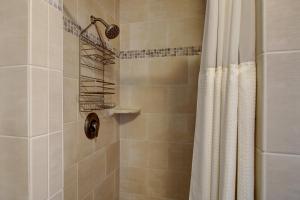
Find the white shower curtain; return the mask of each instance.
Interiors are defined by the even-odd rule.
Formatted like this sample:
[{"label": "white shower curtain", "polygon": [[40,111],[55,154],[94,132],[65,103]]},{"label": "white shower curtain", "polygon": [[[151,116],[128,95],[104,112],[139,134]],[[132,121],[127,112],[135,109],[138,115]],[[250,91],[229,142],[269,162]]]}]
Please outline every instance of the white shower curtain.
[{"label": "white shower curtain", "polygon": [[190,194],[190,200],[254,200],[254,139],[256,74],[255,61],[255,15],[254,4],[255,0],[207,0],[207,4],[201,64],[198,87],[198,97],[194,147]]}]

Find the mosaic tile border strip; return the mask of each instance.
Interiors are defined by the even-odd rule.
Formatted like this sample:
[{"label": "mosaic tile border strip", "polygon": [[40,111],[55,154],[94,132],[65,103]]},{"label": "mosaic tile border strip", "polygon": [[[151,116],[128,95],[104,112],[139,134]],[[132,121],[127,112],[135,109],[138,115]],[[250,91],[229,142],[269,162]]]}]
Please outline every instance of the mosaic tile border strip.
[{"label": "mosaic tile border strip", "polygon": [[201,51],[201,46],[196,46],[198,47],[191,46],[193,47],[187,47],[169,48],[153,49],[141,50],[121,51],[120,52],[120,59],[131,59],[144,58],[163,57],[182,56],[189,56],[196,55],[200,55]]},{"label": "mosaic tile border strip", "polygon": [[81,27],[68,17],[64,15],[63,18],[63,22],[64,30],[78,37],[82,29]]},{"label": "mosaic tile border strip", "polygon": [[44,1],[49,2],[47,3],[60,11],[64,10],[63,9],[63,4],[62,0],[46,0]]},{"label": "mosaic tile border strip", "polygon": [[[186,56],[200,55],[201,51],[201,46],[180,47],[174,48],[170,48],[150,49],[134,50],[124,51],[120,51],[120,53],[117,49],[111,48],[110,48],[108,43],[106,43],[106,46],[110,49],[116,54],[117,58],[124,59],[133,59],[144,58],[165,57]],[[71,19],[68,16],[64,15],[63,18],[63,22],[64,30],[78,37],[79,37],[80,33],[82,29],[81,26],[76,23]],[[93,34],[87,32],[83,35],[95,43],[100,43],[100,39],[96,36]],[[51,1],[53,6],[57,5],[58,10],[59,8],[59,2],[61,2],[61,0],[48,0],[49,4]]]}]

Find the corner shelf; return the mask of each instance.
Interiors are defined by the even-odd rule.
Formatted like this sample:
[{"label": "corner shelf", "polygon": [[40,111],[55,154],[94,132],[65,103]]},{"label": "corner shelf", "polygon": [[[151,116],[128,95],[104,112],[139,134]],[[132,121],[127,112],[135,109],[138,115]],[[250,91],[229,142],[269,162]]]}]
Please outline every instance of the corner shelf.
[{"label": "corner shelf", "polygon": [[117,115],[123,114],[121,115],[126,114],[139,114],[141,110],[141,108],[137,107],[121,106],[115,106],[117,107],[108,110],[109,114],[110,115],[114,115],[119,114]]}]

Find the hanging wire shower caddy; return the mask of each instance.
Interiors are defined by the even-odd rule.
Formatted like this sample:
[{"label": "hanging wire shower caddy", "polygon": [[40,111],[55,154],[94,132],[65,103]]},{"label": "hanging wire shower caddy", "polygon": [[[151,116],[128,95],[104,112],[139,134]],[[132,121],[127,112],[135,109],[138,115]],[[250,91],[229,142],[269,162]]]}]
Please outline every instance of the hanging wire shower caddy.
[{"label": "hanging wire shower caddy", "polygon": [[[79,38],[80,61],[79,80],[79,106],[81,112],[89,112],[97,110],[107,109],[115,107],[115,103],[111,102],[112,97],[115,93],[115,88],[116,84],[112,81],[107,79],[106,74],[107,70],[115,64],[116,54],[113,50],[109,48],[105,41],[104,41],[100,31],[96,24],[98,20],[106,26],[105,36],[111,39],[115,38],[119,34],[119,30],[117,26],[113,24],[109,25],[101,19],[91,16],[91,23],[80,33]],[[97,33],[98,37],[94,37],[88,33],[88,29],[94,26]]]}]

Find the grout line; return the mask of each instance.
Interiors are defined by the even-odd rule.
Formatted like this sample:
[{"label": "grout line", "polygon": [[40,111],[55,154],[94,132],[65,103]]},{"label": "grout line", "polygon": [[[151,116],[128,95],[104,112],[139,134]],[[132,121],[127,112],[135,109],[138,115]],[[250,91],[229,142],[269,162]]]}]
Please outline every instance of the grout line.
[{"label": "grout line", "polygon": [[277,156],[288,156],[299,157],[300,159],[300,154],[294,153],[278,152],[270,152],[264,151],[258,147],[256,147],[256,150],[260,152],[262,154]]},{"label": "grout line", "polygon": [[27,136],[14,136],[4,135],[0,135],[0,138],[14,139],[29,139],[29,137]]},{"label": "grout line", "polygon": [[51,135],[61,134],[62,133],[61,129],[60,131],[49,132],[49,135],[53,136]]},{"label": "grout line", "polygon": [[75,124],[79,121],[77,120],[69,122],[64,122],[63,125],[70,125]]},{"label": "grout line", "polygon": [[48,84],[47,89],[48,91],[47,98],[48,105],[47,103],[48,109],[48,116],[47,125],[48,125],[47,129],[48,145],[48,162],[47,167],[48,167],[47,171],[48,179],[48,199],[50,199],[50,133],[49,135],[50,129],[50,69],[49,71],[50,65],[50,58],[49,54],[50,42],[50,6],[49,2],[51,1],[48,1],[47,12],[48,12],[47,15],[48,18],[47,23],[48,34],[47,35],[47,47],[48,45],[47,54],[47,68]]},{"label": "grout line", "polygon": [[148,139],[147,138],[143,139],[138,139],[124,138],[120,138],[120,141],[123,141],[121,140],[128,142],[132,141],[133,142],[143,142],[156,143],[171,144],[187,145],[192,145],[195,143],[193,142],[175,142],[163,141]]},{"label": "grout line", "polygon": [[0,70],[3,69],[12,69],[21,68],[28,67],[28,65],[0,65]]},{"label": "grout line", "polygon": [[[106,160],[106,152],[105,150],[107,149],[104,149],[108,146],[110,145],[108,145],[101,148],[97,149],[94,149],[91,153],[80,159],[79,157],[77,160],[77,164],[79,164],[84,161],[88,159],[98,153],[102,151],[103,155],[104,153],[105,155],[104,154]],[[93,144],[95,143],[94,141]],[[106,173],[106,168],[105,171]]]},{"label": "grout line", "polygon": [[[61,137],[61,152],[62,156],[61,165],[61,174],[62,178],[61,178],[62,196],[62,200],[64,200],[64,187],[65,187],[64,183],[65,179],[64,174],[65,176],[64,155],[64,100],[64,59],[64,29],[63,12],[61,18],[62,23],[61,38],[61,51],[62,57],[60,62],[61,66],[61,70],[62,72],[60,76],[61,80],[61,128],[62,132]],[[63,6],[64,4],[64,0],[62,0],[62,12],[64,10]]]},{"label": "grout line", "polygon": [[79,163],[77,160],[75,164],[76,166],[76,200],[78,200],[79,196],[79,183],[78,185],[79,181],[79,177],[78,173],[79,169]]},{"label": "grout line", "polygon": [[294,53],[300,53],[300,50],[296,49],[297,50],[280,50],[264,52],[260,53],[256,55],[256,58],[267,55],[281,54]]},{"label": "grout line", "polygon": [[75,81],[79,81],[79,78],[74,78],[63,76],[63,79],[70,79]]},{"label": "grout line", "polygon": [[[167,171],[183,173],[188,173],[188,171],[184,171],[188,169],[184,168],[180,169],[173,169],[168,167],[168,166],[165,168],[153,168],[146,166],[137,166],[131,165],[127,163],[127,165],[126,166],[122,165],[121,165],[120,169],[123,168],[132,168],[143,169],[150,170],[163,171]],[[191,170],[190,168],[189,170]]]},{"label": "grout line", "polygon": [[49,71],[53,72],[62,73],[63,73],[63,70],[59,70],[54,68],[50,68],[49,66]]},{"label": "grout line", "polygon": [[27,65],[34,69],[46,70],[45,71],[47,70],[48,72],[49,68],[49,67],[37,65],[31,64],[29,64]]},{"label": "grout line", "polygon": [[[29,145],[28,149],[29,161],[28,174],[29,172],[29,199],[32,199],[33,195],[33,189],[32,180],[33,182],[32,175],[33,175],[32,168],[32,161],[33,163],[32,154],[32,137],[31,139],[32,133],[32,73],[31,66],[28,66],[27,71],[28,69],[28,76],[27,80],[29,81],[28,84],[28,116],[29,114],[28,121],[28,131]],[[30,4],[32,4],[32,0],[30,2]],[[32,7],[32,5],[29,6]],[[30,12],[31,14],[31,11]]]},{"label": "grout line", "polygon": [[[60,193],[64,193],[63,192],[63,190],[61,189],[59,190],[51,196],[50,195],[49,200],[51,199]],[[62,195],[63,195],[64,194],[62,194]]]}]

